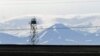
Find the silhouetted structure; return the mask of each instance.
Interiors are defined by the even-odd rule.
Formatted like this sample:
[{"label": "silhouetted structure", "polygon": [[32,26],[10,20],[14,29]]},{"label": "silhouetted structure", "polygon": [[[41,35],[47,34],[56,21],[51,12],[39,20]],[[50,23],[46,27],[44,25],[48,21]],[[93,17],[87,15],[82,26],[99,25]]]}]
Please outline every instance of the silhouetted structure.
[{"label": "silhouetted structure", "polygon": [[35,17],[33,18],[32,18],[30,23],[32,36],[31,39],[31,41],[34,45],[36,41],[36,28],[37,22]]}]

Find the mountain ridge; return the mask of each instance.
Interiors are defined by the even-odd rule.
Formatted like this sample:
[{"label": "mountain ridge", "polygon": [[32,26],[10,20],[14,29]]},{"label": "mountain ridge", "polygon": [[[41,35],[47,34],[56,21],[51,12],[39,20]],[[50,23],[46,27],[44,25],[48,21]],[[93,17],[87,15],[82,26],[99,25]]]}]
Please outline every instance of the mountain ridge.
[{"label": "mountain ridge", "polygon": [[[68,27],[64,26],[66,25],[60,24],[56,24],[54,25],[49,28],[38,34],[38,44],[58,44],[58,45],[62,44],[60,45],[65,44],[85,44],[83,43],[88,44],[88,43],[92,44],[90,43],[95,44],[93,43],[99,44],[99,38],[100,40],[99,36],[100,38],[99,34],[97,37],[95,34],[91,33],[84,32],[78,31],[73,30]],[[46,42],[46,43],[43,42],[47,41]],[[61,29],[61,27],[62,27],[62,28]],[[58,29],[57,30],[57,28],[58,28]],[[90,40],[92,41],[89,41]]]}]

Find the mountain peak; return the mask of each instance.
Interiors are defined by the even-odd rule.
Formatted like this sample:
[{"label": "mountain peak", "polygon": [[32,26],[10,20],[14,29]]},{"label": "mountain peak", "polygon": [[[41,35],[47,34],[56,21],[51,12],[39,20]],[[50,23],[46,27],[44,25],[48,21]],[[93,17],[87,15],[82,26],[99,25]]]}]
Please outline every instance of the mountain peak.
[{"label": "mountain peak", "polygon": [[66,29],[64,28],[69,29],[71,29],[67,27],[63,24],[61,23],[57,23],[51,27],[54,29]]}]

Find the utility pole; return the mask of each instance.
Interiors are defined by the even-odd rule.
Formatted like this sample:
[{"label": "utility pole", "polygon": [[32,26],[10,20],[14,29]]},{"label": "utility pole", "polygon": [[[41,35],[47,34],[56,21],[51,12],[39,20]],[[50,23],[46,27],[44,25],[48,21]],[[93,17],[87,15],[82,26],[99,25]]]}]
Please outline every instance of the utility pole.
[{"label": "utility pole", "polygon": [[35,44],[36,42],[36,34],[37,22],[35,17],[33,18],[32,18],[30,23],[31,31],[31,36],[32,34],[31,39],[32,44]]}]

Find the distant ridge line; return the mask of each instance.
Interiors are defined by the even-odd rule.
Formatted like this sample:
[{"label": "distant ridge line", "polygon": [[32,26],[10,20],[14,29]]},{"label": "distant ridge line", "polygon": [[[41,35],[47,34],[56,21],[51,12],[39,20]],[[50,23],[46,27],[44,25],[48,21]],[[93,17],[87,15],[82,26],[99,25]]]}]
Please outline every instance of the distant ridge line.
[{"label": "distant ridge line", "polygon": [[[25,30],[32,30],[29,28],[23,28],[21,29],[0,29],[0,31],[13,31],[20,30],[18,31]],[[85,27],[67,27],[70,28],[100,28],[100,26],[87,26]],[[39,27],[41,28],[37,28],[37,30],[42,29],[53,29],[55,28],[49,28]],[[64,27],[60,27],[55,29],[66,29],[65,27],[63,28]]]}]

